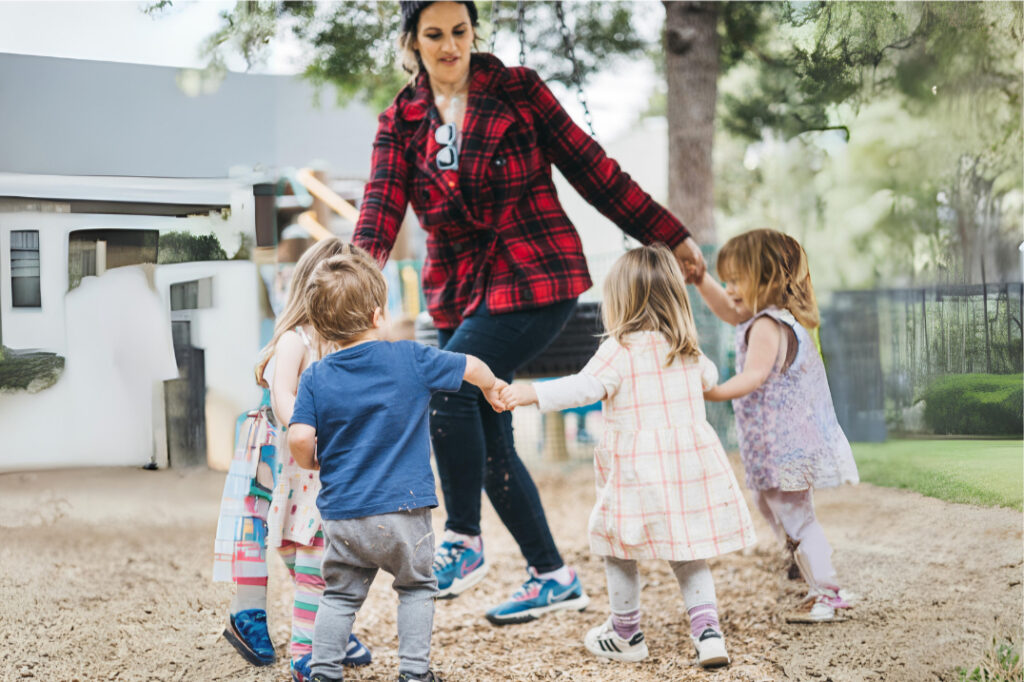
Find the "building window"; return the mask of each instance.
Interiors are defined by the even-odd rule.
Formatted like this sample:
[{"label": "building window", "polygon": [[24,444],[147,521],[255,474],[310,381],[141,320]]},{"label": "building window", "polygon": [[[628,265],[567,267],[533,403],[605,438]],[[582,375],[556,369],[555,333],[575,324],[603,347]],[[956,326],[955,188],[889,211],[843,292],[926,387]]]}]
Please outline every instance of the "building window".
[{"label": "building window", "polygon": [[212,307],[212,278],[208,277],[202,279],[177,283],[170,285],[170,296],[171,310],[175,311],[206,308]]},{"label": "building window", "polygon": [[12,307],[41,307],[39,235],[38,230],[11,231],[10,254],[12,301]]}]

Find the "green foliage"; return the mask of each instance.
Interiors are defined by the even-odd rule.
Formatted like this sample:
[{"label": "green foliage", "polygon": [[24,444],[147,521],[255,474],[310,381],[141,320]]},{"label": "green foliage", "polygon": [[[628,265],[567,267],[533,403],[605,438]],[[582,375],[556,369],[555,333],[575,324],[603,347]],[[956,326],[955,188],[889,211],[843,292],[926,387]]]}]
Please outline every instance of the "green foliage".
[{"label": "green foliage", "polygon": [[759,21],[763,29],[750,40],[723,32],[723,52],[739,60],[720,81],[719,117],[724,131],[716,140],[717,203],[724,235],[766,224],[821,243],[822,252],[832,259],[839,250],[858,254],[825,275],[828,286],[852,286],[981,281],[980,260],[987,255],[987,281],[1004,281],[1016,275],[1024,164],[1021,108],[1024,8],[1020,3],[827,2],[823,3],[764,3]]},{"label": "green foliage", "polygon": [[27,390],[33,393],[51,386],[58,380],[64,368],[65,362],[64,358],[53,353],[16,353],[3,347],[0,351],[0,391],[6,391]]},{"label": "green foliage", "polygon": [[239,235],[240,239],[239,246],[236,252],[231,258],[233,260],[249,260],[252,255],[252,250],[254,246],[254,238],[249,234],[240,231]]},{"label": "green foliage", "polygon": [[942,377],[931,384],[924,392],[925,408],[924,418],[927,425],[937,433],[981,435],[1014,435],[1021,437],[1024,429],[1024,375],[961,374]]},{"label": "green foliage", "polygon": [[166,264],[202,261],[227,260],[227,256],[215,234],[201,235],[196,235],[186,232],[167,232],[160,235],[158,245],[158,264]]},{"label": "green foliage", "polygon": [[957,669],[959,682],[1018,682],[1024,678],[1024,666],[1021,659],[1020,647],[1014,644],[1012,639],[999,640],[993,637],[991,645],[985,652],[983,662],[970,671],[962,668]]},{"label": "green foliage", "polygon": [[[330,3],[238,1],[231,10],[221,13],[222,26],[208,38],[201,50],[211,72],[223,72],[228,53],[241,54],[250,67],[261,63],[271,42],[283,30],[289,30],[311,49],[305,75],[316,84],[335,86],[339,101],[361,99],[380,109],[388,104],[409,77],[398,64],[399,3],[362,0]],[[566,3],[567,22],[576,38],[576,53],[582,78],[608,66],[608,60],[616,56],[641,56],[652,47],[639,37],[632,23],[633,7],[628,3]],[[548,80],[570,83],[572,69],[559,32],[554,10],[555,2],[526,2],[524,27],[528,64]],[[499,30],[513,32],[518,2],[498,2]],[[490,2],[479,2],[481,48],[491,32]],[[144,10],[155,15],[171,5],[170,0],[160,0]]]},{"label": "green foliage", "polygon": [[955,503],[1005,507],[1020,510],[1024,507],[1024,467],[1021,457],[1021,443],[1017,440],[950,439],[939,440],[892,440],[882,443],[852,443],[861,480],[875,485],[913,490],[927,496]]}]

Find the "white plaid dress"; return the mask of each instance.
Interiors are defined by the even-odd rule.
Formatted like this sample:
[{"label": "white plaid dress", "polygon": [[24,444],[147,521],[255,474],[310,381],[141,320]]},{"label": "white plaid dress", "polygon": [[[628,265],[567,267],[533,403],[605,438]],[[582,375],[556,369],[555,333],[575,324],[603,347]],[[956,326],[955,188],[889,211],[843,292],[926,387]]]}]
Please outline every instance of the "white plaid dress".
[{"label": "white plaid dress", "polygon": [[607,390],[603,406],[605,430],[595,454],[597,500],[588,524],[592,552],[623,559],[657,559],[687,561],[708,558],[754,545],[756,539],[749,511],[717,434],[707,421],[702,386],[702,361],[675,362],[664,368],[669,346],[664,337],[658,332],[636,332],[625,337],[625,347],[612,339],[606,340],[581,372],[597,378]]}]

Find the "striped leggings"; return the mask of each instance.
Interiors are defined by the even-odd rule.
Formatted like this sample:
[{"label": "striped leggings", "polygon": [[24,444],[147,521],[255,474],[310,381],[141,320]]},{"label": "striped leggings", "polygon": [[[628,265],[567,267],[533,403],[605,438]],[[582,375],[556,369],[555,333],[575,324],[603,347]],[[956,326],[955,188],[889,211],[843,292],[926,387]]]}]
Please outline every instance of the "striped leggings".
[{"label": "striped leggings", "polygon": [[321,564],[324,552],[324,541],[323,530],[318,530],[310,545],[304,545],[284,540],[278,550],[295,583],[295,594],[292,621],[292,634],[290,646],[291,659],[297,659],[312,651],[312,643],[315,619],[325,584],[321,574]]}]

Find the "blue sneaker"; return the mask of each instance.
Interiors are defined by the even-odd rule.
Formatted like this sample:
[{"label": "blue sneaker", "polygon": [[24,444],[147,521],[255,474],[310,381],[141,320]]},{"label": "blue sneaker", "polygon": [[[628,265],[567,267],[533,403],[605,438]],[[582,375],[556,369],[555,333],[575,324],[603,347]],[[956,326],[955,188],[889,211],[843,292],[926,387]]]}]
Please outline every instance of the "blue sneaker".
[{"label": "blue sneaker", "polygon": [[501,625],[528,622],[553,611],[567,609],[582,611],[589,605],[589,598],[583,590],[577,573],[572,570],[573,580],[567,585],[562,585],[553,579],[542,579],[537,576],[537,572],[532,567],[528,569],[530,577],[509,600],[493,608],[486,613],[487,620],[496,625]]},{"label": "blue sneaker", "polygon": [[229,626],[224,630],[223,635],[250,664],[258,666],[272,665],[276,659],[276,654],[267,628],[266,613],[264,609],[248,609],[229,616]]},{"label": "blue sneaker", "polygon": [[[350,634],[345,657],[341,664],[348,666],[362,666],[370,664],[372,660],[371,652],[358,640],[354,634]],[[311,664],[311,654],[306,654],[300,658],[291,661],[290,669],[293,682],[308,682],[312,681]]]},{"label": "blue sneaker", "polygon": [[445,539],[435,554],[432,569],[438,583],[437,599],[452,599],[481,581],[486,574],[490,564],[484,562],[482,539],[480,552],[465,545],[461,540]]},{"label": "blue sneaker", "polygon": [[345,657],[341,663],[346,666],[358,667],[368,665],[372,662],[372,655],[369,649],[360,642],[354,634],[350,634],[346,650]]},{"label": "blue sneaker", "polygon": [[293,682],[310,682],[312,677],[311,668],[311,654],[306,654],[300,658],[291,661],[290,667],[291,675]]}]

